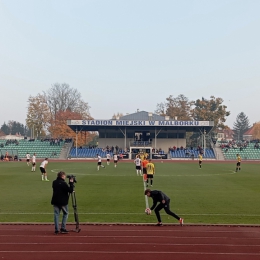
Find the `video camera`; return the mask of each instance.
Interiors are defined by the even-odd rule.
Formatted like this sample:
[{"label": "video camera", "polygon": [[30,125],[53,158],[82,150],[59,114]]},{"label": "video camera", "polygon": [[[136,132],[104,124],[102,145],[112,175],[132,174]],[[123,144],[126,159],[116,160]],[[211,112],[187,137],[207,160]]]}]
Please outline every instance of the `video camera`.
[{"label": "video camera", "polygon": [[76,176],[72,175],[67,175],[67,177],[70,181],[72,178],[73,181],[69,183],[75,184],[73,183],[77,183]]}]

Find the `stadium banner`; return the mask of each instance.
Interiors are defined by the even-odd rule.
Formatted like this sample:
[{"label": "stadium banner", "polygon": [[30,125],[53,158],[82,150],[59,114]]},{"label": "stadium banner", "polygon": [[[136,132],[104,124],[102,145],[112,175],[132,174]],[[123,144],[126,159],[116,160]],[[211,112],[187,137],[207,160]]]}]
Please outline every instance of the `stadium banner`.
[{"label": "stadium banner", "polygon": [[168,158],[167,154],[152,154],[152,159],[168,159]]},{"label": "stadium banner", "polygon": [[130,120],[69,120],[68,125],[97,126],[148,126],[177,126],[211,126],[210,121],[176,121],[172,120],[154,121],[131,120]]}]

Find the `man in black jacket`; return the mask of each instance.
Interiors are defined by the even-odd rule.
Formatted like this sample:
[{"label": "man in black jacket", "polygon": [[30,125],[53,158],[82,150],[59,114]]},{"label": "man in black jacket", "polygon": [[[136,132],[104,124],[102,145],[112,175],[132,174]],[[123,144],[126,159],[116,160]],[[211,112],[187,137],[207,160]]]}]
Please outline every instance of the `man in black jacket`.
[{"label": "man in black jacket", "polygon": [[57,179],[53,181],[52,186],[53,190],[53,194],[51,202],[54,208],[54,218],[55,230],[55,234],[59,234],[59,218],[60,212],[62,209],[63,215],[60,232],[63,234],[67,234],[68,232],[66,229],[66,224],[68,216],[68,206],[69,194],[73,192],[73,179],[69,179],[69,185],[65,182],[66,176],[65,172],[60,171],[57,175]]},{"label": "man in black jacket", "polygon": [[[164,209],[167,214],[172,216],[178,220],[181,226],[183,225],[184,220],[170,210],[170,198],[165,194],[161,191],[157,190],[153,190],[147,189],[145,191],[145,195],[152,198],[153,200],[153,204],[150,210],[154,210],[158,221],[157,226],[162,226],[161,218],[160,215],[159,211],[164,208]],[[157,206],[158,201],[160,204]]]}]

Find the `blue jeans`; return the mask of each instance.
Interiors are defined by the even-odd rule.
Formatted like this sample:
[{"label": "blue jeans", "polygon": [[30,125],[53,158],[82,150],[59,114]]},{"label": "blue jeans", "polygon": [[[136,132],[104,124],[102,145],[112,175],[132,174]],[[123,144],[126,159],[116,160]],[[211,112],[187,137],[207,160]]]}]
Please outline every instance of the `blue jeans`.
[{"label": "blue jeans", "polygon": [[55,231],[59,231],[59,217],[61,209],[63,213],[63,214],[61,226],[61,229],[66,229],[66,224],[68,217],[68,205],[67,205],[60,207],[54,205],[53,208],[54,206],[54,217]]}]

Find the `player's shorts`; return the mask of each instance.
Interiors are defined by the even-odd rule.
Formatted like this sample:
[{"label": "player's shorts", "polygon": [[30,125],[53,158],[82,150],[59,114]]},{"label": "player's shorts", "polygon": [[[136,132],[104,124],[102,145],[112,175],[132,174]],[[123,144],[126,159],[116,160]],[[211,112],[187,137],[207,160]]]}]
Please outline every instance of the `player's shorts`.
[{"label": "player's shorts", "polygon": [[107,159],[107,162],[111,161],[109,160],[111,159]]},{"label": "player's shorts", "polygon": [[29,160],[31,159],[26,159],[27,162],[31,161]]},{"label": "player's shorts", "polygon": [[136,170],[141,170],[141,166],[136,166]]},{"label": "player's shorts", "polygon": [[99,162],[96,164],[100,166],[101,164],[101,162]]},{"label": "player's shorts", "polygon": [[199,164],[203,163],[201,162],[203,161],[199,160]]},{"label": "player's shorts", "polygon": [[46,173],[45,168],[41,167],[40,168],[41,173],[44,173],[42,174]]},{"label": "player's shorts", "polygon": [[143,174],[147,174],[147,169],[145,168],[143,168]]},{"label": "player's shorts", "polygon": [[32,162],[32,166],[35,166],[37,164],[34,162]]},{"label": "player's shorts", "polygon": [[237,162],[237,166],[240,166],[241,163],[239,162]]},{"label": "player's shorts", "polygon": [[114,163],[117,164],[118,160],[114,160]]},{"label": "player's shorts", "polygon": [[147,174],[147,178],[153,179],[151,178],[153,178],[153,174]]}]

